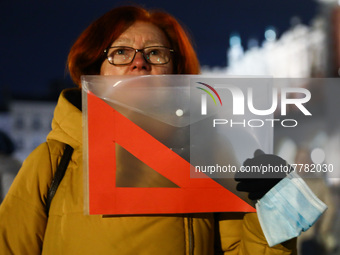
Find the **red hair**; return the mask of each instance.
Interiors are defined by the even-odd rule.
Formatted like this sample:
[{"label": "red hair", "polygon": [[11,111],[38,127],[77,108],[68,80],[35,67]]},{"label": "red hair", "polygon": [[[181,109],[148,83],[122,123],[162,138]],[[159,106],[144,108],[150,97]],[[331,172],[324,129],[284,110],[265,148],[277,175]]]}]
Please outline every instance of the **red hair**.
[{"label": "red hair", "polygon": [[172,16],[164,12],[156,11],[148,11],[140,7],[126,6],[128,7],[119,7],[111,10],[95,21],[81,34],[72,47],[68,56],[68,67],[71,78],[81,88],[81,83],[80,79],[81,75],[98,75],[102,64],[106,57],[103,51],[109,46],[129,27],[137,21],[143,21],[152,23],[161,29],[165,34],[175,52],[174,63],[174,74],[197,74],[201,71],[198,59],[187,34],[177,20]]}]

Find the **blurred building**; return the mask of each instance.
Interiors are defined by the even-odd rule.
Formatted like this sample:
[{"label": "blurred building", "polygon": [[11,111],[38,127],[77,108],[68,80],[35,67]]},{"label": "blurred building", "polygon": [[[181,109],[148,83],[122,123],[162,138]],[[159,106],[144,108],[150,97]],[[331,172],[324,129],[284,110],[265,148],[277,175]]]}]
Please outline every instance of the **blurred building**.
[{"label": "blurred building", "polygon": [[0,92],[0,130],[3,130],[14,141],[15,149],[13,156],[21,162],[40,144],[45,141],[47,135],[51,129],[51,123],[54,111],[60,92],[64,89],[74,86],[71,81],[64,79],[53,79],[47,85],[48,89],[46,94],[38,94],[29,96],[25,94],[12,94],[10,91],[9,86],[4,86]]},{"label": "blurred building", "polygon": [[202,67],[202,73],[205,75],[212,75],[216,76],[225,75],[261,75],[275,77],[291,78],[308,77],[340,77],[340,4],[334,0],[320,0],[320,10],[319,15],[315,18],[310,26],[304,25],[300,23],[297,17],[292,18],[292,27],[278,38],[274,27],[267,28],[264,32],[265,36],[265,40],[262,44],[255,39],[252,39],[247,42],[247,51],[242,45],[242,35],[235,33],[230,36],[227,57],[228,66],[223,68]]},{"label": "blurred building", "polygon": [[337,73],[340,77],[340,1],[338,7],[333,9],[331,17],[332,19],[332,33],[334,52],[334,60],[333,68],[332,72],[335,74]]},{"label": "blurred building", "polygon": [[21,162],[13,157],[12,154],[15,149],[14,143],[6,133],[0,129],[0,204],[1,202],[8,191],[10,186],[18,172],[21,166]]},{"label": "blurred building", "polygon": [[27,157],[29,153],[33,151],[38,145],[45,141],[47,135],[51,129],[51,123],[56,102],[42,101],[12,101],[9,108],[10,119],[9,120],[9,129],[8,133],[15,143],[16,147],[14,154],[16,158],[22,161]]},{"label": "blurred building", "polygon": [[[292,21],[292,27],[278,38],[274,27],[270,27],[265,30],[265,41],[261,43],[252,38],[247,44],[248,48],[244,49],[241,39],[242,35],[235,33],[230,35],[229,46],[227,53],[228,67],[202,67],[202,74],[210,76],[252,76],[250,75],[278,78],[290,78],[294,83],[294,87],[301,87],[308,88],[313,95],[308,107],[313,108],[313,119],[312,123],[308,120],[303,121],[300,129],[295,129],[293,134],[290,129],[287,135],[285,129],[275,128],[275,134],[276,143],[281,144],[286,138],[294,142],[296,147],[309,146],[311,151],[315,148],[321,148],[325,150],[340,152],[340,146],[334,142],[339,135],[340,126],[336,112],[339,107],[340,90],[335,86],[320,85],[320,80],[312,82],[311,78],[340,77],[340,2],[335,0],[320,0],[319,14],[309,26],[301,24],[296,16]],[[334,153],[329,153],[335,163],[340,165]],[[330,179],[330,182],[340,183],[340,179]],[[290,153],[295,150],[290,146]],[[292,116],[297,112],[291,112]],[[281,148],[276,148],[277,152]],[[296,157],[292,155],[292,160]],[[302,79],[307,78],[311,80]]]},{"label": "blurred building", "polygon": [[13,143],[13,150],[8,154],[0,152],[0,203],[1,200],[7,192],[15,176],[25,158],[40,144],[46,141],[46,137],[51,129],[51,123],[58,96],[62,89],[70,86],[69,83],[58,80],[53,80],[50,84],[50,90],[48,94],[44,96],[44,101],[41,96],[35,98],[31,98],[24,95],[11,95],[8,85],[1,88],[0,99],[0,131],[4,133]]},{"label": "blurred building", "polygon": [[9,100],[5,111],[0,111],[0,131],[4,133],[13,143],[13,150],[9,153],[3,153],[0,149],[0,202],[2,201],[22,164],[26,157],[40,144],[45,141],[47,135],[51,129],[51,122],[56,102],[46,101]]},{"label": "blurred building", "polygon": [[12,100],[9,104],[8,111],[0,113],[0,129],[4,131],[14,142],[15,146],[15,150],[12,157],[14,157],[22,162],[28,155],[34,149],[41,143],[46,140],[46,136],[51,129],[51,122],[53,115],[54,108],[56,104],[55,102],[43,101],[23,101]]}]

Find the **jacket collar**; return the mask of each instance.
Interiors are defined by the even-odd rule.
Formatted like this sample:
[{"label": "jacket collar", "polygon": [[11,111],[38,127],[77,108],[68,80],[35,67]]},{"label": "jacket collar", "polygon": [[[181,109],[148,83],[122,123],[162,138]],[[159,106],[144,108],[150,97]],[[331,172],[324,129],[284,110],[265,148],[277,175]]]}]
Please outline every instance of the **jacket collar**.
[{"label": "jacket collar", "polygon": [[54,112],[54,116],[52,122],[52,131],[48,134],[47,139],[57,140],[63,143],[69,144],[72,148],[80,147],[82,144],[82,123],[81,100],[81,89],[77,88],[63,90],[58,100],[58,102]]}]

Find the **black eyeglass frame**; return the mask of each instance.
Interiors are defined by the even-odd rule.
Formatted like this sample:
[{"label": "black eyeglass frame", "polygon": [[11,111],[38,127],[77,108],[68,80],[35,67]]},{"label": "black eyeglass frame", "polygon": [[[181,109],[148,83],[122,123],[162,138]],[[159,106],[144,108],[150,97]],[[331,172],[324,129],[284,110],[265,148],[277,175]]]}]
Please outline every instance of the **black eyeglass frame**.
[{"label": "black eyeglass frame", "polygon": [[[141,51],[142,55],[146,62],[152,65],[164,65],[169,63],[171,59],[170,57],[167,62],[156,64],[158,63],[152,63],[149,61],[144,53],[145,49],[154,48],[160,48],[167,49],[171,52],[169,53],[175,53],[175,51],[171,48],[164,46],[149,46],[142,49],[136,49],[132,47],[126,46],[115,46],[111,47],[111,46],[107,48],[104,51],[106,58],[111,65],[120,66],[128,65],[132,63],[137,53]],[[130,49],[134,50],[134,55],[130,62],[129,63],[119,64],[115,64],[110,62],[108,54],[109,50],[113,48],[121,48]]]}]

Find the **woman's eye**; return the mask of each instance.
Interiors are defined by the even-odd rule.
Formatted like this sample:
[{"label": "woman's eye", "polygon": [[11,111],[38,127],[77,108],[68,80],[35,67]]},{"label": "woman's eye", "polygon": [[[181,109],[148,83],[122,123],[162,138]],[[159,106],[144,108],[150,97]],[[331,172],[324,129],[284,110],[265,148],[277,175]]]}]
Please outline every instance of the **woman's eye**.
[{"label": "woman's eye", "polygon": [[153,50],[148,54],[153,55],[158,55],[159,53],[159,51],[157,50]]},{"label": "woman's eye", "polygon": [[115,55],[124,55],[125,54],[125,50],[123,49],[119,49],[115,51]]}]

